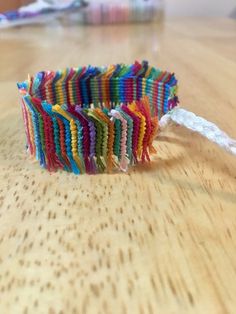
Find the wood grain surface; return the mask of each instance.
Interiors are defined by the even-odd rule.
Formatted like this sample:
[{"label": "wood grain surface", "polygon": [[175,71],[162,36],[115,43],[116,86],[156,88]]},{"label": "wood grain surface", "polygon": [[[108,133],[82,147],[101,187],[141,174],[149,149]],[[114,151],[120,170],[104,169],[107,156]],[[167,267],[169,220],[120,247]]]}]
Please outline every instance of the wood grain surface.
[{"label": "wood grain surface", "polygon": [[0,37],[0,243],[0,313],[99,314],[114,314],[199,313],[215,314],[236,313],[236,159],[201,137],[177,126],[172,126],[163,132],[155,144],[159,152],[151,164],[138,166],[126,174],[76,176],[65,172],[53,174],[41,169],[38,164],[29,159],[25,150],[25,137],[16,83],[40,70],[53,69],[87,64],[100,65],[121,62],[130,63],[136,60],[147,59],[152,65],[175,72],[179,80],[181,105],[186,108],[216,123],[236,139],[236,24],[233,20],[221,19],[175,19],[160,24],[101,27],[63,27],[59,25],[52,27],[30,27],[0,31]]}]

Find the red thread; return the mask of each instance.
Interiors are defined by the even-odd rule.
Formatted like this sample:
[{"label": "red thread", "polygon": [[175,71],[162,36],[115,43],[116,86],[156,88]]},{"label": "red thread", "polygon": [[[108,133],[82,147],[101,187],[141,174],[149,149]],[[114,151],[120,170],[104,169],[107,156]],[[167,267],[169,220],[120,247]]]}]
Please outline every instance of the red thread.
[{"label": "red thread", "polygon": [[35,107],[41,115],[43,119],[44,125],[45,146],[45,150],[47,163],[47,169],[50,171],[54,171],[58,169],[59,168],[63,168],[63,167],[58,158],[56,154],[55,143],[54,145],[53,128],[52,121],[49,115],[43,110],[42,105],[40,100],[36,98],[32,98],[32,101]]}]

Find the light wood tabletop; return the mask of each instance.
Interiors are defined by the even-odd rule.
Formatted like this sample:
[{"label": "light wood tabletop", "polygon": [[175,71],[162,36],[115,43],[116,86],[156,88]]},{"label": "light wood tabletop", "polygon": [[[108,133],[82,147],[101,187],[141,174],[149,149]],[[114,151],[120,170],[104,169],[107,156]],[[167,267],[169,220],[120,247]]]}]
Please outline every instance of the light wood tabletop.
[{"label": "light wood tabletop", "polygon": [[139,165],[126,173],[107,175],[85,175],[77,176],[63,172],[50,174],[27,156],[25,149],[25,136],[16,82],[27,78],[28,73],[34,74],[38,71],[90,64],[103,65],[122,62],[130,63],[136,60],[149,60],[150,64],[175,73],[179,81],[179,94],[182,107],[192,111],[215,123],[236,139],[236,22],[228,19],[175,19],[156,24],[91,27],[58,26],[50,27],[27,27],[0,31],[0,223],[0,313],[50,313],[129,314],[192,313],[223,314],[236,312],[236,159],[205,139],[179,126],[169,126],[154,143],[158,151],[151,164]]}]

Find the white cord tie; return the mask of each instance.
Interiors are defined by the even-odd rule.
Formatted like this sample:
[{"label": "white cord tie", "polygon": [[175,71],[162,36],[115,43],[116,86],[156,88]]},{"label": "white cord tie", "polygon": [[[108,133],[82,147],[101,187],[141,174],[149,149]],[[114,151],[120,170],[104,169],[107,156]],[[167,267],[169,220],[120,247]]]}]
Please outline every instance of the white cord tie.
[{"label": "white cord tie", "polygon": [[200,134],[232,154],[236,155],[236,140],[229,137],[226,133],[221,130],[213,123],[208,121],[201,117],[197,116],[193,113],[181,108],[176,107],[160,119],[159,124],[160,128],[163,129],[172,121],[191,130]]}]

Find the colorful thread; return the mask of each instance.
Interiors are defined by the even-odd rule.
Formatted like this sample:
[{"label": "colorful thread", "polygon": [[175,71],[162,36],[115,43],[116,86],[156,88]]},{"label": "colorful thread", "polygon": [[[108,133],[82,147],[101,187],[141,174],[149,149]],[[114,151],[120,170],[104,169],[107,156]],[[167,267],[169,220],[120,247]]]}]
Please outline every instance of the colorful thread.
[{"label": "colorful thread", "polygon": [[62,169],[73,172],[77,174],[110,172],[115,169],[126,171],[129,166],[141,162],[150,161],[149,155],[156,152],[152,144],[158,130],[158,119],[178,104],[177,91],[177,81],[174,75],[149,66],[145,60],[141,63],[137,62],[131,65],[119,64],[106,67],[95,67],[91,66],[67,69],[60,71],[55,71],[40,72],[23,83],[18,83],[18,87],[22,96],[22,110],[29,153],[39,161],[41,166],[51,171]]}]

